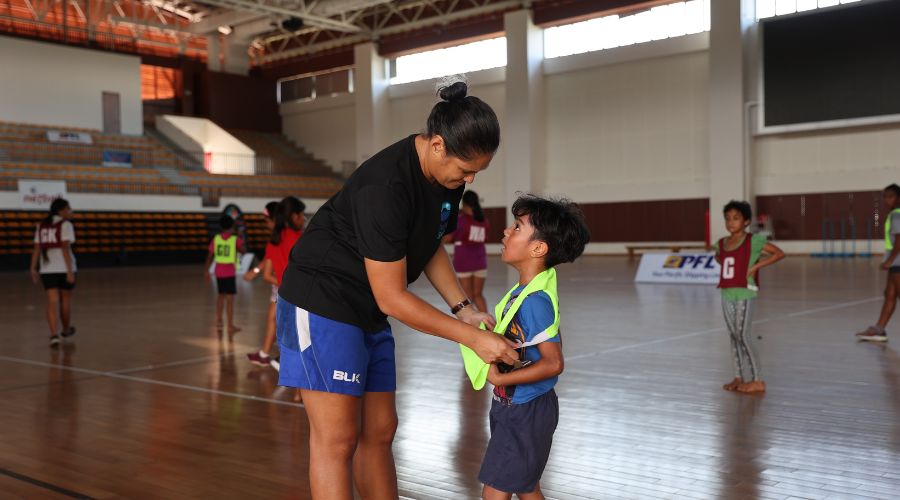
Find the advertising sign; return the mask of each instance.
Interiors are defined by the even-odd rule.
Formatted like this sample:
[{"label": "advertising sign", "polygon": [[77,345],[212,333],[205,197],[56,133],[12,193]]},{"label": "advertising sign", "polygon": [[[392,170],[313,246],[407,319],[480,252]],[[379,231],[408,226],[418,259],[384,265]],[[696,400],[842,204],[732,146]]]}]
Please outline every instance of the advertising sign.
[{"label": "advertising sign", "polygon": [[719,282],[720,266],[716,261],[714,253],[648,253],[643,255],[635,279],[635,283],[669,283],[688,284],[715,285]]}]

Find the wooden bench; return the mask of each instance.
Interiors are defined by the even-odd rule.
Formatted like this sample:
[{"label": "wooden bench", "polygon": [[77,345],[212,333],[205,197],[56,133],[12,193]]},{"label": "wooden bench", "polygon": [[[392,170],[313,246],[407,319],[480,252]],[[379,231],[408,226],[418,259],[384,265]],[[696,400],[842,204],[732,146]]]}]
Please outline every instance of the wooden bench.
[{"label": "wooden bench", "polygon": [[626,246],[628,253],[629,259],[633,259],[637,250],[666,250],[673,253],[678,253],[683,250],[701,250],[706,251],[707,247],[700,245],[632,245]]}]

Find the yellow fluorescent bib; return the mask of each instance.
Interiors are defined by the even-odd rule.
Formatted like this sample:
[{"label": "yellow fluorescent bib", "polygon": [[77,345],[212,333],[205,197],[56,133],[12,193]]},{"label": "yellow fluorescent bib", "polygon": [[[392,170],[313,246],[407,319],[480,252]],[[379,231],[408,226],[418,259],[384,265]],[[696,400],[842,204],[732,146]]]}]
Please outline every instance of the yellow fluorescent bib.
[{"label": "yellow fluorescent bib", "polygon": [[[554,310],[554,323],[544,331],[534,336],[532,340],[519,346],[526,347],[538,344],[556,336],[559,331],[560,320],[558,303],[556,270],[552,268],[544,271],[535,277],[516,298],[511,307],[503,314],[507,304],[518,285],[513,287],[496,306],[495,313],[497,324],[493,330],[495,334],[503,335],[527,296],[538,291],[543,291],[550,297]],[[460,348],[464,363],[466,372],[470,379],[474,389],[479,390],[483,388],[487,379],[489,364],[485,363],[472,349],[460,344]],[[483,323],[480,328],[485,329]]]},{"label": "yellow fluorescent bib", "polygon": [[888,253],[893,250],[893,241],[891,237],[891,221],[893,213],[900,213],[900,207],[888,213],[884,226],[885,230],[885,247]]},{"label": "yellow fluorescent bib", "polygon": [[215,263],[220,264],[234,264],[238,262],[237,249],[237,235],[231,235],[227,240],[217,234],[214,238]]}]

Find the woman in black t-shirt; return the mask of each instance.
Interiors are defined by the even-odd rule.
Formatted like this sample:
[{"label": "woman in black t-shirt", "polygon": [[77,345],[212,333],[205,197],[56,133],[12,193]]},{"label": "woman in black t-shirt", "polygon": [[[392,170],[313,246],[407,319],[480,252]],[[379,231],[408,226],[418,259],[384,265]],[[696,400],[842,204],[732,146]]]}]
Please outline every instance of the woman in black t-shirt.
[{"label": "woman in black t-shirt", "polygon": [[[355,483],[365,498],[397,498],[397,482],[391,447],[397,423],[394,393],[396,389],[394,342],[387,319],[389,315],[414,329],[471,347],[484,361],[513,363],[517,354],[503,338],[477,329],[480,322],[492,327],[495,319],[471,305],[458,281],[442,243],[442,236],[454,230],[464,186],[489,164],[499,145],[499,123],[493,110],[477,97],[467,96],[466,83],[457,82],[438,91],[442,101],[435,105],[427,121],[425,133],[406,137],[365,161],[341,189],[318,211],[293,249],[279,291],[277,310],[278,338],[281,355],[279,385],[300,388],[310,423],[310,481],[313,498],[351,498],[351,461]],[[406,289],[423,271],[457,319],[442,313]]]}]

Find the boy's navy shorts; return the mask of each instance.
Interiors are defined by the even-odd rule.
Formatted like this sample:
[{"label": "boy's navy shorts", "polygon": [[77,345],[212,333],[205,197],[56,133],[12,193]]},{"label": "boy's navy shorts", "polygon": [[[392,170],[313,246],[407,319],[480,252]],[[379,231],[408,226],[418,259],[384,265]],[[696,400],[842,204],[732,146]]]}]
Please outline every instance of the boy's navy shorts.
[{"label": "boy's navy shorts", "polygon": [[526,403],[506,405],[495,399],[492,404],[490,415],[490,423],[491,437],[483,461],[478,479],[484,484],[502,492],[513,493],[525,493],[532,492],[536,489],[545,467],[551,450],[552,438],[558,422],[559,410],[557,396],[554,389]]}]

